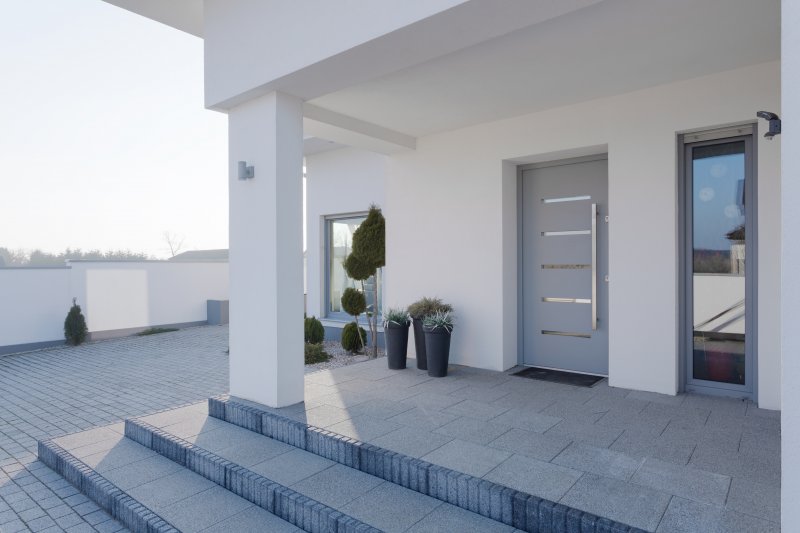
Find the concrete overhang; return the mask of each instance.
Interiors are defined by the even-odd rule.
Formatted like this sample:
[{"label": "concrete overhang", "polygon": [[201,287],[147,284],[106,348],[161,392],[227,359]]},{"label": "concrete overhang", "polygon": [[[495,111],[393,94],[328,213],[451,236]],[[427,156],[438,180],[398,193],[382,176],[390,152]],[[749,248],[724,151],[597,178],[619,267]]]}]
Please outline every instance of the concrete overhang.
[{"label": "concrete overhang", "polygon": [[204,0],[103,0],[109,3],[198,37],[203,37],[204,12]]}]

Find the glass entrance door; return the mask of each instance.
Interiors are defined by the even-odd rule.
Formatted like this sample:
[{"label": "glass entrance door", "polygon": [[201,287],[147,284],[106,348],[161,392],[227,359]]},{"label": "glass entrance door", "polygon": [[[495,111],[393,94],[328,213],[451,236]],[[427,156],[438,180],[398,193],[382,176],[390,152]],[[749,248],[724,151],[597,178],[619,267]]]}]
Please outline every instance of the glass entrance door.
[{"label": "glass entrance door", "polygon": [[752,393],[752,363],[753,355],[751,334],[753,321],[753,246],[754,224],[753,207],[752,135],[685,145],[685,184],[687,208],[686,232],[687,248],[686,304],[687,336],[687,389],[702,389],[746,396]]}]

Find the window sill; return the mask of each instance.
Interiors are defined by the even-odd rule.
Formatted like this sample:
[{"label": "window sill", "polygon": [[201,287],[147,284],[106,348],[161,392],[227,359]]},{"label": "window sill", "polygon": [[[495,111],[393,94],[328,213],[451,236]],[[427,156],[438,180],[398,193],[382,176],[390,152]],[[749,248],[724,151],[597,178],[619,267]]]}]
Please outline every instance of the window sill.
[{"label": "window sill", "polygon": [[[342,328],[347,324],[352,322],[352,320],[338,319],[324,318],[319,319],[323,326],[327,327]],[[383,332],[384,328],[379,322],[377,329],[379,333]],[[368,326],[366,322],[360,321],[359,324],[366,329]]]}]

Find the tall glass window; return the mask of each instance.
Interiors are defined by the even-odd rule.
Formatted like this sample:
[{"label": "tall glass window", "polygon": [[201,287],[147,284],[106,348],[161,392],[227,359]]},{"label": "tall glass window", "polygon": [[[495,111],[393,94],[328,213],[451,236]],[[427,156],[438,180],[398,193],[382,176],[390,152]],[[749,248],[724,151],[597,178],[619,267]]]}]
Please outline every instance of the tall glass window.
[{"label": "tall glass window", "polygon": [[[352,250],[352,237],[354,232],[365,219],[365,215],[345,218],[332,218],[327,220],[327,302],[326,317],[345,320],[350,317],[344,311],[341,306],[341,297],[345,290],[350,287],[364,290],[369,310],[377,309],[379,313],[382,308],[382,291],[381,274],[380,269],[376,278],[372,277],[362,283],[348,277],[343,265],[343,261]],[[378,297],[377,306],[374,300],[374,289],[376,282],[378,289]]]},{"label": "tall glass window", "polygon": [[746,148],[745,141],[736,141],[691,147],[691,179],[692,203],[691,214],[693,330],[692,374],[694,379],[739,385],[745,385],[746,373],[745,328],[747,311],[745,265],[745,248],[747,231],[745,213]]}]

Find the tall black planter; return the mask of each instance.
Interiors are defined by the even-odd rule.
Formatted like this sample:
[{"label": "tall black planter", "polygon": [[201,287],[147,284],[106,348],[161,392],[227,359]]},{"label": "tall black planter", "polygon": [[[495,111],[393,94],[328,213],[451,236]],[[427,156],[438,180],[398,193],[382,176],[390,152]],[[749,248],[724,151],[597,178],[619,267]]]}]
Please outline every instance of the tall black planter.
[{"label": "tall black planter", "polygon": [[432,377],[446,377],[448,368],[451,333],[440,327],[433,329],[424,328],[424,332],[428,369],[428,375]]},{"label": "tall black planter", "polygon": [[409,330],[409,324],[401,325],[390,323],[385,325],[384,330],[386,345],[387,360],[389,369],[406,369],[407,353]]},{"label": "tall black planter", "polygon": [[413,324],[415,345],[417,368],[421,370],[428,370],[427,362],[426,351],[425,337],[423,328],[422,317],[413,319]]}]

